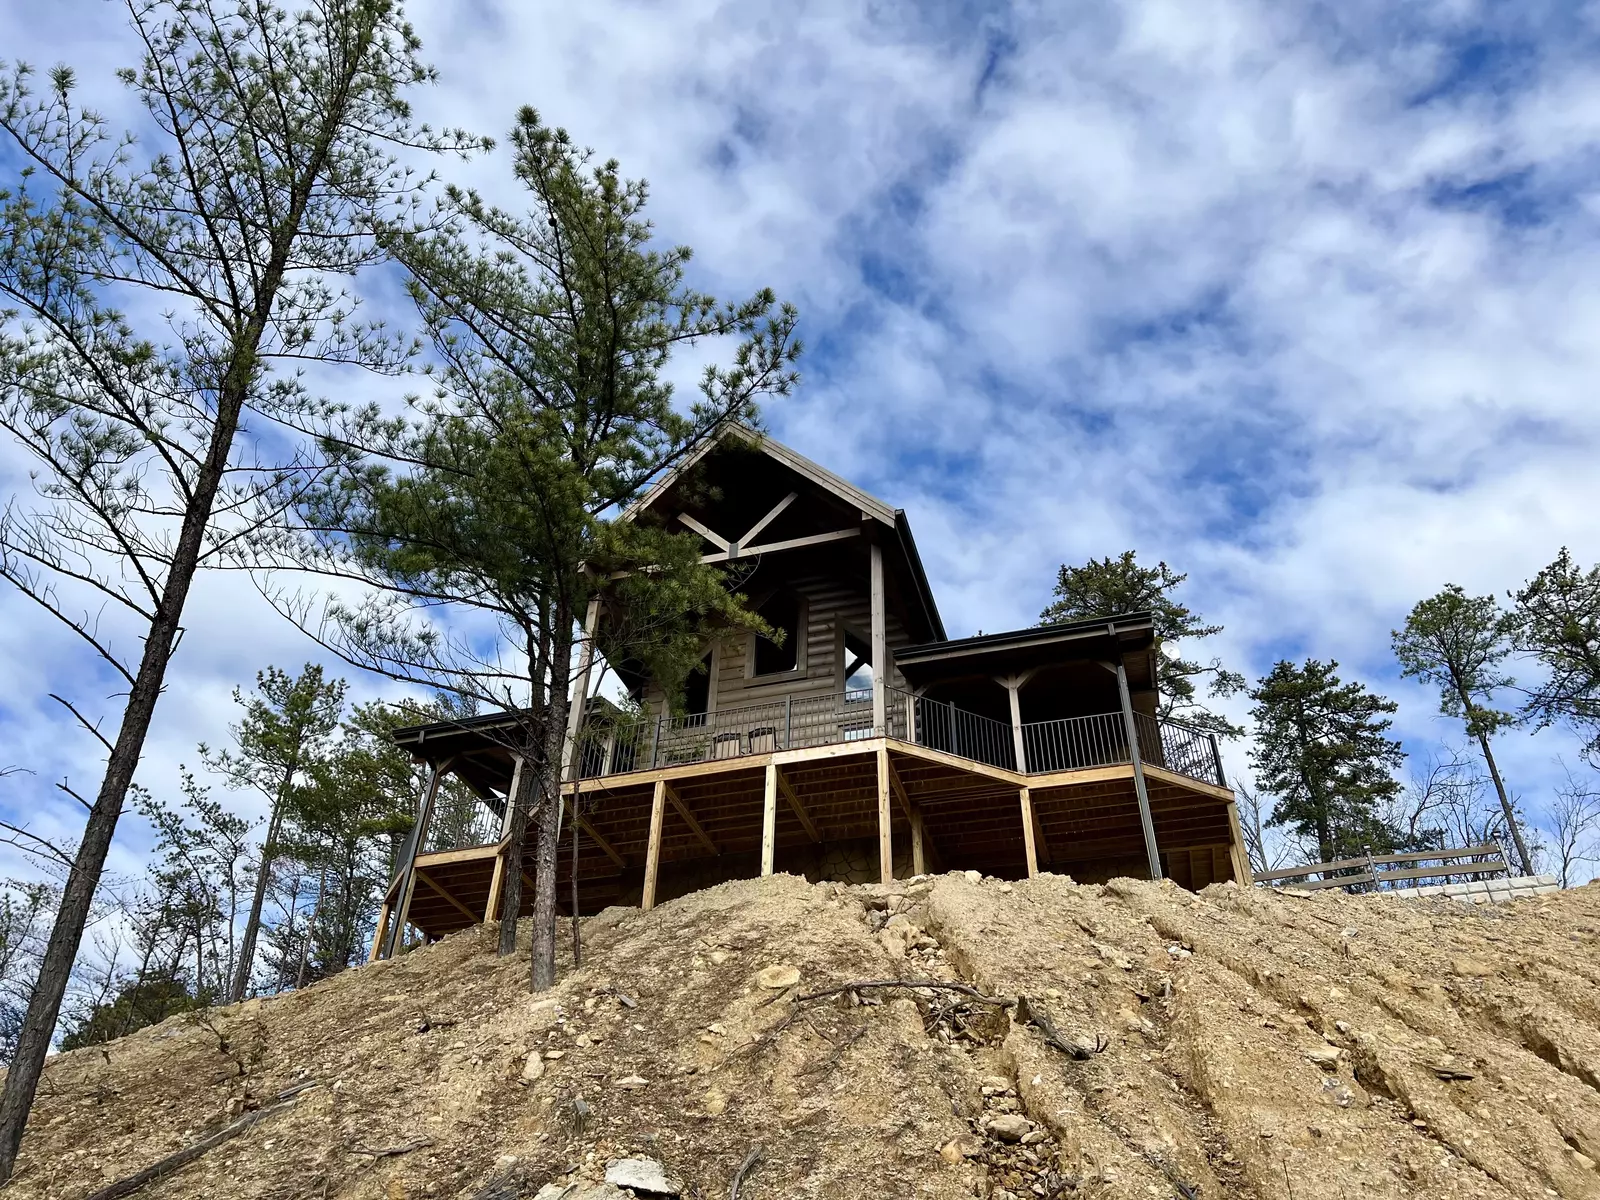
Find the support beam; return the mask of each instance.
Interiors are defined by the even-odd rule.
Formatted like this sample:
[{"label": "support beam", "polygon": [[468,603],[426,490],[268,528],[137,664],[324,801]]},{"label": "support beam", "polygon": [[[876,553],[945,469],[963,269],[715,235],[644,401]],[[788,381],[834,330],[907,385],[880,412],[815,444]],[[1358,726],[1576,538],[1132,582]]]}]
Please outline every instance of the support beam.
[{"label": "support beam", "polygon": [[627,860],[610,842],[597,832],[591,823],[587,818],[577,814],[576,806],[574,802],[574,813],[584,833],[588,835],[595,843],[598,848],[608,856],[619,869],[626,870],[628,866]]},{"label": "support beam", "polygon": [[765,777],[763,819],[761,850],[761,876],[768,876],[774,873],[774,867],[776,832],[776,806],[778,787],[778,766],[770,762],[766,765]]},{"label": "support beam", "polygon": [[1242,887],[1250,886],[1254,881],[1247,848],[1242,829],[1236,802],[1230,800],[1226,806],[1230,833],[1230,858],[1233,868],[1235,881]]},{"label": "support beam", "polygon": [[667,788],[666,780],[658,780],[654,787],[641,906],[644,911],[650,911],[655,905]]},{"label": "support beam", "polygon": [[811,841],[816,843],[822,840],[816,827],[787,780],[775,765],[774,768],[777,772],[777,785],[786,802],[803,827]]},{"label": "support beam", "polygon": [[923,875],[927,873],[925,847],[925,837],[923,816],[919,808],[912,811],[911,822],[913,870],[913,875]]},{"label": "support beam", "polygon": [[937,866],[942,861],[937,848],[926,834],[922,809],[911,800],[900,779],[892,758],[888,758],[890,791],[910,822],[912,828],[913,874],[925,874],[930,860]]},{"label": "support beam", "polygon": [[418,871],[415,876],[432,891],[450,904],[466,918],[470,924],[477,924],[479,920],[478,916],[445,890],[441,885],[424,872]]},{"label": "support beam", "polygon": [[887,644],[885,586],[882,548],[875,540],[870,547],[870,594],[871,646],[874,688],[873,695],[873,721],[875,736],[882,737],[887,735],[887,688],[890,675]]},{"label": "support beam", "polygon": [[1029,770],[1023,733],[1020,706],[1020,689],[1033,673],[1028,672],[1008,677],[997,677],[996,681],[1007,690],[1016,769],[1019,773],[1027,774]]},{"label": "support beam", "polygon": [[[757,522],[735,544],[741,547],[747,546],[798,498],[798,492],[790,492],[764,516]],[[732,551],[733,545],[726,548]]]},{"label": "support beam", "polygon": [[496,919],[500,903],[505,873],[505,857],[503,849],[496,857],[492,871],[489,891],[483,918],[484,923]]},{"label": "support beam", "polygon": [[577,773],[573,768],[579,735],[585,715],[600,604],[600,600],[598,595],[589,601],[585,617],[583,641],[580,647],[577,674],[569,702],[568,722],[564,740],[559,778],[575,780]]},{"label": "support beam", "polygon": [[731,542],[715,532],[701,522],[685,513],[678,513],[677,520],[682,524],[708,541],[723,551],[729,551],[731,547]]},{"label": "support beam", "polygon": [[381,955],[386,958],[393,955],[397,940],[402,935],[415,885],[415,861],[422,848],[443,774],[451,767],[456,758],[450,757],[433,766],[425,786],[416,822],[406,843],[399,897],[399,906],[393,923],[388,931]]},{"label": "support beam", "polygon": [[663,779],[657,782],[665,785],[667,800],[704,847],[713,855],[718,855],[722,852],[704,829],[670,783]]},{"label": "support beam", "polygon": [[893,881],[893,853],[892,848],[890,766],[887,748],[880,748],[877,753],[877,790],[880,864],[880,882],[887,884]]},{"label": "support beam", "polygon": [[374,962],[379,959],[383,948],[390,919],[391,912],[389,903],[385,901],[381,906],[373,939],[369,953],[368,962]]},{"label": "support beam", "polygon": [[1128,685],[1125,665],[1119,660],[1115,666],[1125,730],[1134,776],[1135,789],[1151,880],[1159,880],[1162,875],[1141,754],[1138,743],[1137,728]]},{"label": "support beam", "polygon": [[852,528],[811,535],[751,546],[740,546],[736,556],[725,550],[702,555],[700,561],[704,564],[725,563],[736,557],[756,556],[775,553],[786,550],[804,548],[862,536],[858,526]]},{"label": "support beam", "polygon": [[1030,879],[1038,877],[1038,860],[1035,839],[1035,820],[1029,787],[1024,787],[1019,790],[1020,808],[1027,873]]},{"label": "support beam", "polygon": [[1032,805],[1030,793],[1030,806],[1037,861],[1042,864],[1052,863],[1054,860],[1048,844],[1037,808]]}]

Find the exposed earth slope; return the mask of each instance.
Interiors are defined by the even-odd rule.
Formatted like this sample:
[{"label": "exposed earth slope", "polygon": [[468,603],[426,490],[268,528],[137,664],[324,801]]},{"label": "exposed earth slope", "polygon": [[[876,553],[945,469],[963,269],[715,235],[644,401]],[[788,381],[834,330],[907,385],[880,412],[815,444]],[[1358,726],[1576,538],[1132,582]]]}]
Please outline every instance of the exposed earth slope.
[{"label": "exposed earth slope", "polygon": [[[613,1159],[654,1158],[684,1197],[721,1197],[755,1145],[765,1151],[743,1179],[740,1200],[782,1197],[1600,1197],[1600,885],[1497,907],[1333,895],[1285,896],[1220,884],[1194,896],[1173,886],[1127,881],[1091,887],[1048,876],[1014,885],[952,874],[880,887],[810,884],[787,875],[723,885],[644,912],[616,909],[586,922],[585,962],[543,1000],[524,990],[525,959],[497,959],[481,928],[287,996],[183,1018],[50,1063],[10,1197],[81,1198],[265,1107],[257,1123],[135,1195],[153,1197],[583,1197],[625,1194],[595,1185]],[[958,991],[867,989],[806,1001],[797,998],[847,982],[919,978],[960,982],[1021,1006],[999,1007]],[[273,1096],[315,1082],[274,1109]]]}]

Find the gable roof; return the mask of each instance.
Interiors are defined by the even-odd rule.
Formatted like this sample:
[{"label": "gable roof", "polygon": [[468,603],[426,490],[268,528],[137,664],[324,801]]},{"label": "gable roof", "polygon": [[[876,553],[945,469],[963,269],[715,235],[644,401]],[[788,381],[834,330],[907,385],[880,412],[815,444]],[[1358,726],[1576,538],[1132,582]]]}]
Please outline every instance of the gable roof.
[{"label": "gable roof", "polygon": [[934,639],[944,639],[944,627],[906,515],[786,445],[743,422],[730,422],[668,471],[620,515],[622,520],[633,520],[656,505],[684,477],[715,450],[734,440],[778,463],[892,532],[894,536],[886,545],[898,544],[921,615]]}]

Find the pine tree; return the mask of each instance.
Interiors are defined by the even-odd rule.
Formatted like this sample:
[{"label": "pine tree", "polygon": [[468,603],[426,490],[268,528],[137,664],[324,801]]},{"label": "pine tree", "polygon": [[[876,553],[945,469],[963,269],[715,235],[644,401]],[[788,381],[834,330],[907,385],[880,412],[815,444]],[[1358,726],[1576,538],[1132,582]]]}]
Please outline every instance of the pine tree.
[{"label": "pine tree", "polygon": [[1451,583],[1434,596],[1419,602],[1409,614],[1403,629],[1392,632],[1392,645],[1405,677],[1414,677],[1439,689],[1441,714],[1463,720],[1467,735],[1478,743],[1498,797],[1505,827],[1514,844],[1523,874],[1534,874],[1534,863],[1489,741],[1495,733],[1518,722],[1517,715],[1491,706],[1496,694],[1514,684],[1501,665],[1511,652],[1509,633],[1511,622],[1492,596],[1469,597],[1461,587]]},{"label": "pine tree", "polygon": [[1405,759],[1400,743],[1385,736],[1398,705],[1370,692],[1358,682],[1342,683],[1336,673],[1338,663],[1308,659],[1303,667],[1281,660],[1250,692],[1256,744],[1250,753],[1257,787],[1276,799],[1268,824],[1291,827],[1299,836],[1315,838],[1320,861],[1327,862],[1371,849],[1386,849],[1390,837],[1378,819],[1378,807],[1395,796],[1402,788],[1392,773]]},{"label": "pine tree", "polygon": [[[727,590],[722,573],[701,564],[698,539],[613,519],[654,478],[734,421],[753,417],[755,397],[792,387],[795,315],[766,292],[728,306],[684,285],[688,249],[657,250],[642,213],[648,192],[524,110],[512,135],[517,176],[529,191],[534,210],[524,217],[487,206],[471,193],[450,192],[448,234],[394,241],[439,361],[438,392],[409,419],[391,422],[375,411],[344,434],[344,443],[369,447],[373,454],[302,510],[330,558],[320,569],[354,575],[387,594],[361,608],[333,603],[307,626],[349,662],[508,714],[507,746],[527,763],[513,808],[508,857],[520,862],[526,829],[535,829],[532,986],[540,990],[554,983],[555,874],[564,734],[579,645],[578,623],[603,590],[610,630],[649,631],[634,644],[601,648],[618,656],[643,655],[666,676],[685,672],[701,651],[696,623],[756,622]],[[706,367],[698,403],[680,407],[661,373],[674,349],[724,334],[742,338],[729,368]],[[501,951],[513,950],[522,872],[511,870],[501,898]],[[498,625],[502,641],[487,654],[480,640],[434,621],[446,606],[463,623],[487,618]]]},{"label": "pine tree", "polygon": [[1222,698],[1245,690],[1244,676],[1224,668],[1219,658],[1205,663],[1178,654],[1179,643],[1190,643],[1222,633],[1223,626],[1206,624],[1203,618],[1175,598],[1174,592],[1188,577],[1172,571],[1164,561],[1149,569],[1136,563],[1136,552],[1129,549],[1116,558],[1092,559],[1080,566],[1061,565],[1051,602],[1039,615],[1043,625],[1090,619],[1110,619],[1141,611],[1150,611],[1160,651],[1155,668],[1163,719],[1176,717],[1223,737],[1239,737],[1243,731],[1236,725],[1198,703],[1198,683],[1205,679],[1210,696]]},{"label": "pine tree", "polygon": [[[301,375],[311,361],[394,369],[411,345],[352,318],[352,303],[335,282],[382,255],[370,235],[377,214],[406,213],[421,183],[395,162],[394,147],[466,146],[469,140],[413,128],[404,90],[430,80],[413,32],[392,0],[309,0],[301,13],[253,0],[126,0],[142,62],[119,73],[148,128],[144,136],[122,135],[76,101],[72,69],[55,67],[43,95],[33,94],[30,69],[19,65],[0,78],[0,153],[20,168],[21,184],[0,191],[0,422],[36,460],[38,498],[0,514],[0,574],[77,634],[125,688],[121,714],[109,738],[89,713],[78,719],[108,758],[63,894],[0,1101],[0,1184],[9,1179],[93,899],[163,688],[197,570],[226,555],[272,514],[260,505],[318,465],[292,450],[276,462],[264,457],[323,408],[306,392]],[[134,633],[124,644],[93,614],[112,605]]]},{"label": "pine tree", "polygon": [[1564,546],[1555,560],[1512,595],[1514,606],[1509,632],[1517,650],[1535,657],[1546,670],[1546,677],[1529,694],[1522,713],[1541,728],[1560,722],[1568,725],[1584,740],[1584,753],[1594,766],[1600,767],[1600,565],[1584,572]]},{"label": "pine tree", "polygon": [[347,684],[342,680],[324,680],[322,667],[308,663],[296,678],[273,666],[258,674],[256,695],[247,697],[237,688],[233,699],[246,710],[241,722],[231,728],[237,748],[213,753],[202,744],[199,752],[209,768],[223,774],[233,788],[253,787],[269,801],[269,817],[260,850],[252,900],[241,935],[237,966],[227,994],[229,1003],[244,999],[253,974],[262,910],[278,851],[279,828],[300,774],[312,771],[326,750],[328,739],[339,724]]}]

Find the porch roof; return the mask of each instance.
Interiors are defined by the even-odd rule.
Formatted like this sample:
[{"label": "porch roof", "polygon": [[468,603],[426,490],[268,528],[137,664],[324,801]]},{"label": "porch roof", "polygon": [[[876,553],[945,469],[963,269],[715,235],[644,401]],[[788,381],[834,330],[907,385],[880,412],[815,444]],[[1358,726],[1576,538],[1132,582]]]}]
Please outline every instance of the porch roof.
[{"label": "porch roof", "polygon": [[923,687],[943,681],[969,677],[1011,675],[1050,666],[1089,661],[1123,661],[1131,690],[1153,689],[1156,646],[1152,615],[1148,611],[1131,613],[1109,619],[1098,618],[905,647],[894,652],[895,663],[912,687]]}]

